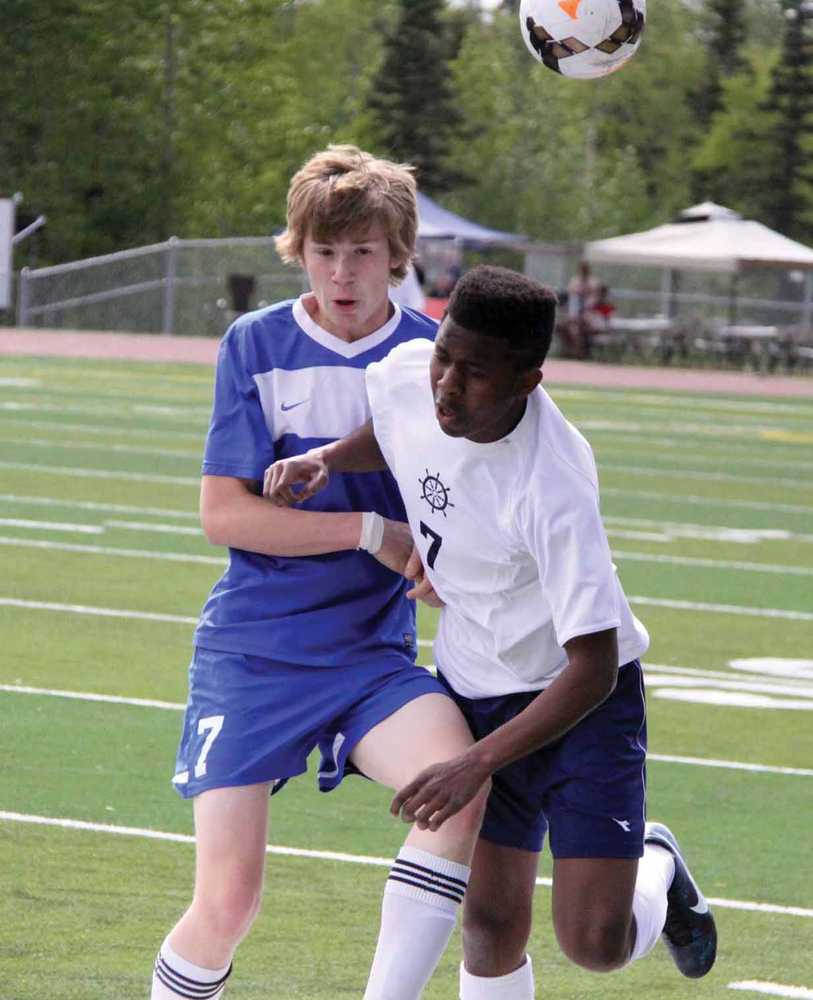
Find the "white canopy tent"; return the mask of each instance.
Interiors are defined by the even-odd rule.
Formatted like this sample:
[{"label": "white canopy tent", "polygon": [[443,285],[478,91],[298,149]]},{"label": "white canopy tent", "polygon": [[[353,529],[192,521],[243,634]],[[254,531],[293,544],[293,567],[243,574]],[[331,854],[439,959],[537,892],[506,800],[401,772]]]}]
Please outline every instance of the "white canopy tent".
[{"label": "white canopy tent", "polygon": [[[761,268],[806,271],[803,312],[805,324],[810,325],[813,296],[813,249],[790,239],[755,221],[744,219],[736,212],[711,202],[706,202],[684,210],[675,222],[659,226],[650,230],[586,243],[584,255],[591,263],[627,265],[660,268],[667,272],[682,271],[698,271],[732,275],[732,303],[736,293],[736,276],[747,270]],[[671,279],[663,284],[664,297],[668,296],[672,284]]]},{"label": "white canopy tent", "polygon": [[646,231],[587,243],[586,258],[594,263],[619,263],[679,270],[701,270],[722,273],[735,273],[751,267],[776,267],[788,269],[813,269],[813,249],[779,234],[759,222],[744,219],[732,210],[707,202],[683,211],[677,221]]}]

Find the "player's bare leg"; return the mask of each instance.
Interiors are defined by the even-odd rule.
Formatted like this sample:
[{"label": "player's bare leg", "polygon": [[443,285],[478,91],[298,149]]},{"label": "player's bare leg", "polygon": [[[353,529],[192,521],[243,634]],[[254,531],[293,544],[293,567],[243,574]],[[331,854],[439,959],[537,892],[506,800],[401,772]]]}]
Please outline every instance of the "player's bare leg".
[{"label": "player's bare leg", "polygon": [[194,798],[196,841],[196,871],[193,901],[166,939],[159,954],[153,979],[152,1000],[174,1000],[178,997],[200,996],[219,997],[228,974],[235,949],[248,931],[260,908],[267,838],[269,783],[243,787],[212,789]]},{"label": "player's bare leg", "polygon": [[649,954],[663,932],[667,916],[668,894],[674,879],[675,863],[669,851],[656,844],[646,843],[641,860],[607,859],[559,859],[554,862],[553,914],[556,933],[563,952],[576,963],[588,969],[601,972],[620,968]]},{"label": "player's bare leg", "polygon": [[[481,823],[488,790],[487,784],[473,801],[434,832],[413,827],[395,861],[385,889],[378,943],[365,995],[365,1000],[417,1000],[447,945],[470,874],[470,864]],[[352,763],[368,777],[394,789],[402,787],[429,765],[458,755],[474,742],[467,726],[453,702],[442,694],[428,694],[410,702],[366,734],[351,754]]]},{"label": "player's bare leg", "polygon": [[534,981],[531,962],[526,950],[532,924],[532,907],[539,855],[534,852],[503,846],[481,839],[477,843],[463,914],[464,961],[460,974],[460,1000],[534,1000]]},{"label": "player's bare leg", "polygon": [[570,858],[553,860],[553,919],[556,936],[564,954],[577,964],[592,971],[605,972],[621,967],[629,961],[635,940],[635,926],[632,907],[638,864],[637,859]]}]

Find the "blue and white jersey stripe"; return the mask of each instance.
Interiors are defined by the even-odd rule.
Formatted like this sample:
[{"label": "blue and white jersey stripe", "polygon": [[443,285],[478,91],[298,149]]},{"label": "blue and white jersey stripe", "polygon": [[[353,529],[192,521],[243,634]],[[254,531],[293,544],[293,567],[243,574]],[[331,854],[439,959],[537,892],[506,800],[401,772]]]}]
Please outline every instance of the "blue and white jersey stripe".
[{"label": "blue and white jersey stripe", "polygon": [[[417,338],[434,339],[435,321],[399,306],[385,326],[359,341],[348,343],[317,326],[297,299],[244,315],[233,324],[221,343],[216,375],[213,410],[203,461],[203,474],[258,480],[273,460],[293,456],[349,433],[370,418],[363,373],[369,363],[383,359],[395,345]],[[231,549],[228,569],[212,590],[201,616],[194,641],[203,646],[303,664],[324,665],[367,658],[389,651],[414,653],[414,606],[404,598],[405,583],[366,553],[353,551],[298,558],[265,556]],[[315,511],[374,510],[389,518],[407,519],[396,483],[389,473],[333,475],[327,488],[302,506]]]}]

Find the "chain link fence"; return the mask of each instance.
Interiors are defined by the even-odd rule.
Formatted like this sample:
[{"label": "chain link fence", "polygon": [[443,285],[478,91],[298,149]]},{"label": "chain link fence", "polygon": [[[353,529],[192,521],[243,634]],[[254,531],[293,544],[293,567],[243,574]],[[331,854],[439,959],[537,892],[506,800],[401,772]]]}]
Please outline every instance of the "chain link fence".
[{"label": "chain link fence", "polygon": [[127,332],[141,332],[220,337],[236,313],[301,294],[304,279],[298,269],[286,267],[277,256],[272,237],[248,237],[244,238],[187,240],[172,238],[165,242],[56,266],[21,270],[17,287],[17,322],[19,326]]},{"label": "chain link fence", "polygon": [[[277,256],[272,237],[186,240],[172,238],[166,242],[56,266],[21,270],[17,283],[17,320],[18,326],[213,336],[219,338],[237,313],[298,295],[307,287],[301,270],[285,266]],[[667,316],[699,331],[714,323],[733,322],[797,327],[809,336],[813,314],[813,274],[753,270],[737,276],[684,272],[673,274],[653,268],[595,265],[596,276],[607,284],[620,315],[631,317]],[[518,268],[562,292],[576,269],[582,249],[580,244],[533,244],[511,250],[489,247],[463,254],[455,241],[425,240],[420,253],[427,272],[441,271],[452,259],[466,268],[480,262],[499,263]]]}]

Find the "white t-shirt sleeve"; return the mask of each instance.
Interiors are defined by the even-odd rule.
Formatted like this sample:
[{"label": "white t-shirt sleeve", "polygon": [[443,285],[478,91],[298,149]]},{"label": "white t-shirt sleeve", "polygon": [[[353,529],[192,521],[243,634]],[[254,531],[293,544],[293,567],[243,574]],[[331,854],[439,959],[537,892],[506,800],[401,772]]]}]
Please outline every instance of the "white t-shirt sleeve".
[{"label": "white t-shirt sleeve", "polygon": [[599,510],[598,495],[595,486],[574,470],[570,489],[557,491],[557,501],[552,505],[544,490],[535,493],[526,506],[526,537],[539,567],[541,588],[550,611],[557,642],[561,647],[572,638],[621,626],[619,588]]}]

